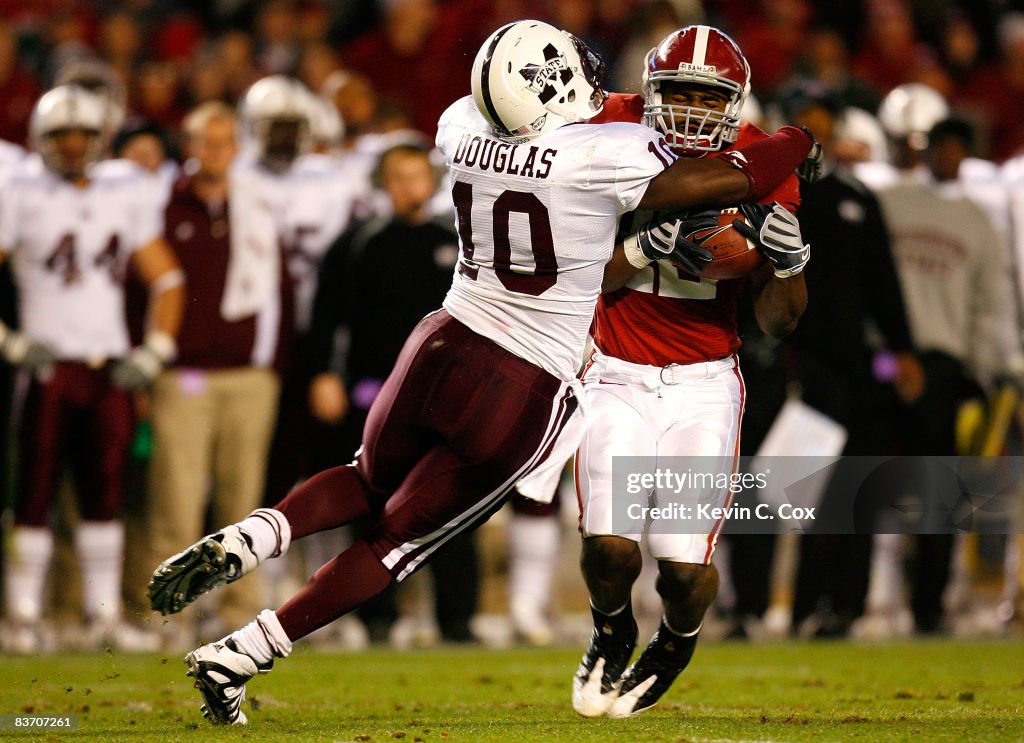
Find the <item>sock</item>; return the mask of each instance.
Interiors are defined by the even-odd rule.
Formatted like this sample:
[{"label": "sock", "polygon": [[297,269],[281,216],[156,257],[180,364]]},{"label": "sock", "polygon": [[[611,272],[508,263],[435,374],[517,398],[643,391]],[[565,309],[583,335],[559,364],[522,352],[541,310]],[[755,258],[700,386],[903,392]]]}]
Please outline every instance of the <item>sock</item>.
[{"label": "sock", "polygon": [[873,539],[868,595],[866,602],[869,611],[880,612],[894,612],[901,607],[903,591],[903,534],[876,534]]},{"label": "sock", "polygon": [[631,601],[627,601],[623,606],[610,613],[601,612],[591,602],[591,610],[595,628],[604,636],[609,636],[627,632],[627,639],[632,642],[635,638],[636,624],[633,615]]},{"label": "sock", "polygon": [[550,603],[551,589],[560,544],[561,526],[557,516],[527,516],[515,514],[511,518],[508,529],[509,573],[509,586],[510,602],[513,606],[522,605],[543,613]]},{"label": "sock", "polygon": [[254,620],[244,627],[232,633],[228,638],[238,651],[249,656],[259,665],[263,665],[271,661],[275,657],[286,657],[292,652],[292,643],[283,629],[275,613],[270,610],[264,610]]},{"label": "sock", "polygon": [[667,617],[663,616],[658,630],[651,642],[649,647],[659,645],[663,651],[675,660],[680,670],[684,669],[689,663],[694,653],[698,638],[703,622],[694,630],[688,633],[680,633],[671,628],[668,622]]},{"label": "sock", "polygon": [[288,638],[294,641],[303,637],[345,614],[379,593],[392,583],[393,578],[366,541],[358,541],[347,550],[317,571],[300,591],[275,612]]},{"label": "sock", "polygon": [[371,490],[352,464],[329,469],[317,474],[292,490],[275,508],[284,515],[291,528],[291,538],[298,539],[313,533],[345,525],[370,513]]},{"label": "sock", "polygon": [[53,550],[53,535],[49,529],[40,527],[16,526],[13,531],[13,547],[11,558],[7,563],[5,573],[5,582],[7,598],[7,614],[16,621],[27,622],[37,622],[42,616],[43,592]]},{"label": "sock", "polygon": [[260,562],[270,558],[277,557],[288,551],[291,539],[291,529],[288,521],[280,511],[267,508],[261,508],[256,510],[236,526],[250,538],[252,551]]},{"label": "sock", "polygon": [[695,636],[699,633],[703,626],[703,621],[699,624],[697,628],[689,632],[680,632],[670,626],[667,616],[662,616],[662,623],[667,631],[676,636],[686,638]]},{"label": "sock", "polygon": [[74,535],[75,549],[81,570],[84,614],[89,619],[117,619],[121,612],[121,582],[124,548],[124,527],[120,521],[83,521],[79,523]]}]

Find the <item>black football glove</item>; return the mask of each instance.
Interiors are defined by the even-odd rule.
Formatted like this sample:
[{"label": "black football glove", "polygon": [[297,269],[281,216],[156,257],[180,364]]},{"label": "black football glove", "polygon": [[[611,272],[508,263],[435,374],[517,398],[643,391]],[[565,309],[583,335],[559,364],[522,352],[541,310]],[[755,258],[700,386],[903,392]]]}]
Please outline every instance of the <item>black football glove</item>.
[{"label": "black football glove", "polygon": [[813,143],[810,151],[803,163],[796,170],[798,177],[808,183],[815,183],[823,176],[823,149],[821,145],[807,127],[800,128],[811,137]]},{"label": "black football glove", "polygon": [[736,219],[733,223],[733,228],[756,245],[757,249],[773,264],[775,277],[788,278],[799,274],[809,261],[811,247],[803,242],[797,217],[776,201],[771,207],[760,204],[746,204],[739,206],[747,222]]},{"label": "black football glove", "polygon": [[650,261],[669,259],[691,273],[698,275],[713,258],[713,253],[686,237],[697,231],[718,227],[718,210],[709,209],[693,212],[674,212],[644,223],[633,237],[640,252]]}]

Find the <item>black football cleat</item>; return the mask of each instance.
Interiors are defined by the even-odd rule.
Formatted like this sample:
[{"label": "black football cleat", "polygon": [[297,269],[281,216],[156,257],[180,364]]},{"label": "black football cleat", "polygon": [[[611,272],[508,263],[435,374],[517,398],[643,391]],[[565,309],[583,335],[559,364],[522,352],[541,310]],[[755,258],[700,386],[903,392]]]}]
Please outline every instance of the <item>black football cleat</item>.
[{"label": "black football cleat", "polygon": [[574,710],[584,717],[598,717],[607,713],[618,695],[619,679],[628,664],[636,645],[638,628],[629,605],[619,615],[609,616],[593,610],[595,625],[589,645],[583,656],[573,680],[573,690],[572,701]]},{"label": "black football cleat", "polygon": [[205,537],[187,549],[167,559],[155,570],[148,587],[148,595],[152,609],[166,615],[179,612],[203,594],[218,586],[235,581],[255,568],[259,561],[253,552],[247,536],[234,524]]},{"label": "black football cleat", "polygon": [[627,717],[636,715],[654,706],[690,662],[697,642],[697,632],[690,636],[681,636],[668,629],[663,618],[658,630],[635,663],[623,674],[618,694],[607,713],[608,717]]}]

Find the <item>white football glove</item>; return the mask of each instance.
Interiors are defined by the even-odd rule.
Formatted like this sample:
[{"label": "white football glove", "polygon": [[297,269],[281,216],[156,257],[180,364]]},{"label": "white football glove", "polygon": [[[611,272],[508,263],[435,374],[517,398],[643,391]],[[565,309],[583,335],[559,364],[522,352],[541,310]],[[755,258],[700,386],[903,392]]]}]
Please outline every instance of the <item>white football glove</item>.
[{"label": "white football glove", "polygon": [[735,220],[733,226],[735,230],[754,243],[760,252],[773,264],[775,277],[787,278],[800,274],[810,259],[810,246],[804,243],[800,231],[799,223],[796,216],[776,201],[768,212],[761,205],[740,205],[747,222]]},{"label": "white football glove", "polygon": [[55,360],[55,355],[48,346],[32,339],[18,331],[9,329],[0,322],[0,354],[11,365],[33,372],[51,367]]},{"label": "white football glove", "polygon": [[127,356],[117,362],[111,372],[111,381],[116,387],[130,391],[136,391],[149,386],[167,363],[173,359],[176,353],[176,346],[174,341],[168,334],[157,331],[152,331],[146,335],[145,343],[132,349]]}]

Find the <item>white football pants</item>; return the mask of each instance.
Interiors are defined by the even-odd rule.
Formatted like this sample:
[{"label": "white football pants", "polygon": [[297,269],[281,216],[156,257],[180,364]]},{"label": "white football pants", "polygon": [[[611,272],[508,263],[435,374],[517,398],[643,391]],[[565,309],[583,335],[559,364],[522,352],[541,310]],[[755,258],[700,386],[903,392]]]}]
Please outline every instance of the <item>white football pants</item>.
[{"label": "white football pants", "polygon": [[[584,391],[590,407],[588,428],[577,455],[575,465],[577,491],[581,512],[580,528],[583,536],[616,535],[639,542],[643,537],[653,558],[676,562],[710,564],[722,525],[720,520],[709,532],[700,534],[670,533],[619,534],[613,527],[612,478],[613,457],[620,456],[659,458],[670,457],[701,457],[703,467],[717,459],[718,472],[734,473],[738,463],[740,428],[745,398],[744,385],[735,355],[717,361],[659,367],[631,363],[596,353],[584,377]],[[655,490],[650,495],[655,507],[672,503],[697,505],[698,491],[660,494]],[[721,488],[714,499],[715,505],[727,506],[732,500],[727,488]],[[664,463],[677,468],[678,461]]]}]

